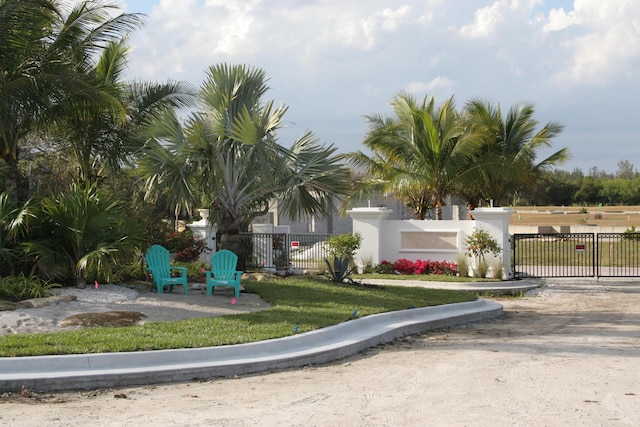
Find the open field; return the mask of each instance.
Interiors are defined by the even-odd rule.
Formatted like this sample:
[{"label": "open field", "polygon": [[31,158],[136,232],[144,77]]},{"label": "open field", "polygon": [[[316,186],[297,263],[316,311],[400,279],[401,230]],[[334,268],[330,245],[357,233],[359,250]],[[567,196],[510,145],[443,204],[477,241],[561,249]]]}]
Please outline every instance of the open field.
[{"label": "open field", "polygon": [[510,225],[515,226],[525,226],[529,225],[542,226],[589,225],[602,226],[630,227],[635,226],[640,232],[640,206],[614,206],[592,207],[566,206],[518,206],[513,208],[517,213],[511,216],[510,221]]}]

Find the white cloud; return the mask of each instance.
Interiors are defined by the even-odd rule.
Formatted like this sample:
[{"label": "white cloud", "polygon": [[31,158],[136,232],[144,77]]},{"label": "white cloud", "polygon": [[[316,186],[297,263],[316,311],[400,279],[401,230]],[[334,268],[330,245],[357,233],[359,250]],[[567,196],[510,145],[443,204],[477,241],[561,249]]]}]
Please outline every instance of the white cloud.
[{"label": "white cloud", "polygon": [[472,39],[477,38],[485,38],[494,35],[498,30],[500,24],[511,16],[521,11],[528,11],[532,9],[542,1],[540,0],[497,0],[488,6],[478,9],[474,13],[474,19],[472,23],[464,26],[460,29],[460,34],[465,37]]},{"label": "white cloud", "polygon": [[[294,123],[286,131],[297,136],[305,129],[312,129],[323,141],[335,143],[345,151],[357,151],[365,125],[363,115],[388,112],[390,99],[402,88],[417,95],[434,95],[438,103],[454,94],[460,106],[469,99],[480,97],[508,107],[521,100],[533,102],[540,122],[559,120],[568,126],[553,147],[571,146],[575,165],[582,167],[594,166],[580,164],[581,150],[595,151],[607,130],[595,127],[611,122],[599,116],[616,117],[615,127],[623,129],[623,135],[637,135],[635,141],[608,141],[608,150],[634,162],[626,147],[640,141],[640,127],[632,111],[640,92],[637,82],[640,74],[639,0],[565,0],[545,3],[540,0],[478,0],[474,1],[418,0],[349,2],[342,0],[183,0],[144,0],[147,23],[132,41],[135,48],[130,61],[130,75],[151,80],[177,79],[199,85],[208,66],[224,62],[250,64],[264,69],[271,80],[268,97],[291,106],[286,119]],[[130,13],[143,2],[127,0]],[[597,165],[602,169],[616,169],[614,165]],[[613,98],[616,102],[603,104]]]},{"label": "white cloud", "polygon": [[437,90],[444,89],[449,90],[455,86],[455,82],[447,77],[439,76],[426,83],[424,82],[412,82],[407,86],[406,90],[411,93],[430,94]]},{"label": "white cloud", "polygon": [[565,84],[605,84],[617,77],[624,76],[627,69],[638,63],[640,55],[640,3],[636,0],[602,1],[586,0],[575,0],[573,10],[566,12],[562,9],[550,10],[548,23],[544,26],[545,31],[567,31],[570,26],[577,34],[570,34],[561,45],[569,52],[570,59],[564,68],[555,75],[555,81]]}]

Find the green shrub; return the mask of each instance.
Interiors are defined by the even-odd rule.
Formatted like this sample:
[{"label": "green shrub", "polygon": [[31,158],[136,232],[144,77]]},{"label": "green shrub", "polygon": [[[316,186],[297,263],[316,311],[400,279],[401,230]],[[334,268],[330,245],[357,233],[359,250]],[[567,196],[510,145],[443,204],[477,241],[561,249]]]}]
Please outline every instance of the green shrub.
[{"label": "green shrub", "polygon": [[456,257],[456,262],[458,266],[458,273],[460,277],[469,277],[469,260],[467,256],[463,254],[458,254]]},{"label": "green shrub", "polygon": [[355,268],[354,261],[355,252],[360,248],[362,237],[358,232],[354,234],[344,234],[331,236],[327,241],[328,253],[329,256],[324,260],[328,268],[327,275],[332,282],[341,283],[350,276]]},{"label": "green shrub", "polygon": [[175,254],[175,261],[184,262],[188,263],[196,261],[202,252],[207,249],[206,244],[204,241],[194,236],[192,230],[188,229],[181,232],[172,231],[166,234],[164,242],[160,244],[165,247],[170,252]]},{"label": "green shrub", "polygon": [[384,260],[379,264],[375,266],[374,267],[374,272],[378,274],[395,274],[395,264],[385,260]]},{"label": "green shrub", "polygon": [[474,270],[474,276],[478,278],[485,278],[487,275],[489,268],[489,263],[483,258],[478,260],[476,268]]},{"label": "green shrub", "polygon": [[132,218],[124,201],[116,199],[94,186],[73,185],[66,193],[41,200],[35,213],[36,223],[32,228],[29,238],[22,246],[27,259],[34,263],[34,270],[43,277],[81,286],[94,280],[111,281],[115,265],[128,263],[139,248],[146,240],[144,230],[136,219]]},{"label": "green shrub", "polygon": [[50,290],[55,287],[59,287],[62,285],[55,283],[49,283],[49,282],[34,276],[27,277],[22,274],[15,276],[8,276],[0,278],[0,299],[15,301],[19,301],[27,299],[47,297],[51,295]]}]

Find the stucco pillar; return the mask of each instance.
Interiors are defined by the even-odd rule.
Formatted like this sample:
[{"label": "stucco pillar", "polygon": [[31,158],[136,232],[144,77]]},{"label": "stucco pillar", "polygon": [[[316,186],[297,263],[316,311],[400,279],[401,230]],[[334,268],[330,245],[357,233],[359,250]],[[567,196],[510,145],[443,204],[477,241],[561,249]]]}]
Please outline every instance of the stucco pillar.
[{"label": "stucco pillar", "polygon": [[382,229],[382,222],[386,220],[393,210],[382,207],[364,207],[350,209],[346,212],[353,218],[353,233],[360,233],[362,240],[360,248],[357,252],[355,257],[356,264],[360,267],[367,264],[376,265],[380,263],[380,252]]},{"label": "stucco pillar", "polygon": [[216,237],[217,229],[214,224],[211,224],[208,219],[209,215],[209,209],[198,209],[201,218],[200,220],[186,225],[192,230],[194,237],[204,240],[207,248],[200,255],[198,259],[210,265],[211,260],[210,258],[212,254],[216,252]]},{"label": "stucco pillar", "polygon": [[516,211],[505,208],[476,208],[471,212],[476,222],[476,228],[480,228],[487,232],[495,239],[502,249],[502,255],[503,267],[505,279],[513,279],[513,273],[511,259],[511,236],[509,233],[509,222],[510,216]]}]

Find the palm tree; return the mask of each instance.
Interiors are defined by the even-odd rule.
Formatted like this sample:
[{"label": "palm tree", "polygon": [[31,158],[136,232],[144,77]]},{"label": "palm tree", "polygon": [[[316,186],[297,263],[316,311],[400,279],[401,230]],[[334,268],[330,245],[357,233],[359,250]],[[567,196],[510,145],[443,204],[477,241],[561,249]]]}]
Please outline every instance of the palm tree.
[{"label": "palm tree", "polygon": [[126,82],[121,79],[126,67],[128,49],[127,38],[108,43],[90,72],[100,97],[98,101],[81,96],[72,96],[59,105],[61,119],[54,134],[61,145],[62,150],[70,153],[70,159],[74,160],[78,168],[78,178],[79,182],[94,183],[104,170],[117,171],[141,144],[137,134],[143,126],[153,115],[167,107],[181,107],[193,105],[194,95],[188,85],[179,82],[151,83],[138,81]]},{"label": "palm tree", "polygon": [[20,143],[30,132],[50,122],[53,108],[72,95],[93,99],[100,98],[95,89],[89,72],[92,58],[111,41],[119,39],[140,25],[142,16],[135,14],[112,14],[118,10],[118,5],[102,1],[84,1],[71,8],[65,2],[56,0],[0,0],[0,92],[0,156],[7,164],[7,182],[11,189],[11,200],[17,200],[17,170]]},{"label": "palm tree", "polygon": [[147,179],[149,192],[165,192],[178,211],[198,202],[211,208],[211,219],[218,224],[222,247],[241,254],[238,232],[245,231],[252,220],[258,216],[267,213],[271,202],[277,200],[280,211],[293,218],[305,215],[328,215],[337,210],[337,200],[350,192],[349,169],[342,164],[342,157],[336,154],[337,148],[333,146],[322,146],[312,132],[306,132],[288,148],[279,144],[275,132],[281,127],[287,106],[275,107],[272,101],[262,101],[268,89],[266,74],[262,69],[224,64],[210,67],[200,90],[201,109],[189,117],[183,125],[174,110],[167,110],[150,129],[150,137],[142,153],[140,171]]},{"label": "palm tree", "polygon": [[[566,161],[569,157],[568,149],[564,148],[553,153],[541,160],[537,159],[540,149],[551,147],[551,140],[561,132],[563,128],[561,124],[552,121],[545,124],[540,130],[535,130],[539,123],[533,119],[534,109],[532,105],[527,103],[513,105],[509,110],[506,117],[503,117],[500,107],[478,99],[467,102],[464,110],[467,120],[483,128],[491,142],[484,149],[482,156],[485,160],[497,162],[498,166],[483,170],[483,175],[474,177],[473,182],[466,186],[466,197],[472,204],[480,198],[491,199],[498,205],[509,201],[517,194],[529,194],[534,191],[544,172]],[[463,188],[460,193],[465,193]]]},{"label": "palm tree", "polygon": [[366,116],[371,126],[363,144],[373,152],[372,156],[361,152],[354,153],[351,158],[355,166],[366,171],[370,179],[361,183],[365,188],[378,189],[404,201],[415,210],[419,219],[424,219],[428,209],[436,207],[436,219],[443,219],[441,210],[447,196],[454,194],[460,182],[483,165],[476,162],[479,151],[486,143],[485,135],[476,127],[463,122],[455,108],[453,97],[445,101],[440,107],[436,107],[434,97],[425,97],[421,103],[417,102],[414,97],[406,93],[399,93],[391,104],[395,114],[393,118],[376,115]]}]

